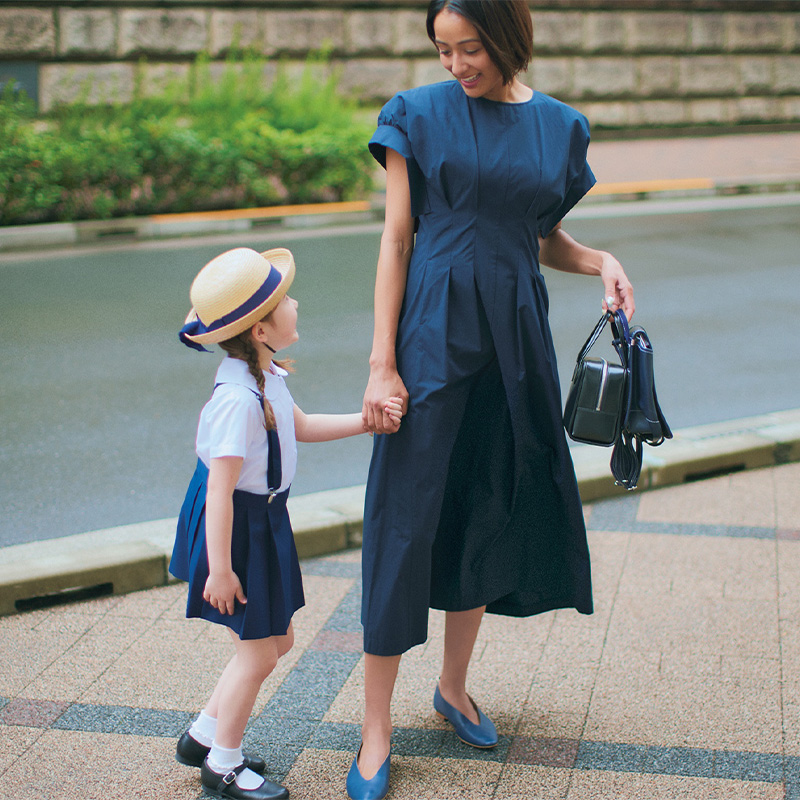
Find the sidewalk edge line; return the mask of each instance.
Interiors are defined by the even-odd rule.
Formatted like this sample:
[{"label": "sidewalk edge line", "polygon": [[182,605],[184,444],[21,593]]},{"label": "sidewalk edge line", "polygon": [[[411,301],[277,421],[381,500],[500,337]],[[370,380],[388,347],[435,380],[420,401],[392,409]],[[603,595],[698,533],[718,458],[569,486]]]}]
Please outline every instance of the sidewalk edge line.
[{"label": "sidewalk edge line", "polygon": [[[111,593],[117,594],[165,585],[173,580],[168,572],[176,519],[169,518],[1,548],[4,558],[0,570],[0,615],[13,614],[30,599],[51,596],[57,602],[64,593],[111,583]],[[800,408],[679,430],[673,440],[658,448],[647,448],[639,492],[740,471],[800,461]],[[289,502],[299,557],[308,558],[334,553],[361,544],[362,515],[365,486],[361,485],[293,497]],[[582,501],[589,502],[626,494],[613,484],[608,465],[611,449],[582,446],[572,450]]]}]

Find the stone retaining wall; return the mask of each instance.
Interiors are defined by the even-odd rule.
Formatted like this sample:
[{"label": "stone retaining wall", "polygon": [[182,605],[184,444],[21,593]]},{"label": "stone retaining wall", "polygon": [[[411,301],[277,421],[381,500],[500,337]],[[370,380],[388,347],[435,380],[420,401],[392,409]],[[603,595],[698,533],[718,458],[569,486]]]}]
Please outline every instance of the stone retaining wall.
[{"label": "stone retaining wall", "polygon": [[[297,69],[308,52],[326,46],[341,74],[341,87],[371,101],[383,101],[401,88],[446,78],[425,33],[425,0],[244,0],[221,2],[202,0],[90,0],[80,3],[30,1],[5,3],[0,8],[0,78],[16,77],[45,110],[84,95],[95,102],[131,97],[139,70],[145,86],[158,86],[167,76],[185,71],[200,51],[223,60],[235,41],[270,58],[269,72],[279,58]],[[558,2],[533,2],[536,57],[527,78],[532,85],[581,109],[597,129],[800,124],[800,1],[760,0],[636,0],[562,0]]]}]

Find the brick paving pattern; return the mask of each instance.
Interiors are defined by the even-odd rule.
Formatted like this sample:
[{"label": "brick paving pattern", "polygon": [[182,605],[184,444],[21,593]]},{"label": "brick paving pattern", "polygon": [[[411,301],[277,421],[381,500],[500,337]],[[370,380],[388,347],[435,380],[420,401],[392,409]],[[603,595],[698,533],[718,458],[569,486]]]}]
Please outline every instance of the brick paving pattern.
[{"label": "brick paving pattern", "polygon": [[[800,579],[800,464],[791,464],[600,501],[585,508],[593,557],[596,611],[590,618],[565,610],[524,620],[487,616],[478,640],[470,678],[470,692],[497,724],[501,742],[489,752],[466,747],[434,713],[431,702],[443,644],[443,614],[431,612],[429,641],[404,657],[395,694],[391,797],[592,800],[598,798],[800,800]],[[177,585],[0,618],[3,647],[0,692],[0,799],[93,800],[153,796],[193,800],[201,795],[198,773],[173,761],[175,741],[207,697],[231,650],[224,631],[199,620],[184,620],[185,588]],[[270,778],[285,782],[294,798],[344,798],[344,777],[360,740],[363,667],[360,633],[360,551],[354,550],[303,562],[308,604],[296,617],[297,644],[262,687],[244,744],[267,758]]]}]

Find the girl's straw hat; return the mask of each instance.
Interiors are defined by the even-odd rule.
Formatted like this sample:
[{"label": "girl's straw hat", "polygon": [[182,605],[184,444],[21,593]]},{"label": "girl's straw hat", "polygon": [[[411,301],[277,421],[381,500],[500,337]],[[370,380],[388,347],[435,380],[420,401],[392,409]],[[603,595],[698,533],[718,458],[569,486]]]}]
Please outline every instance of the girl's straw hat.
[{"label": "girl's straw hat", "polygon": [[248,248],[237,248],[221,254],[206,264],[193,281],[190,296],[193,306],[179,335],[184,344],[199,350],[205,349],[201,345],[221,342],[240,334],[262,319],[274,309],[289,289],[295,274],[294,258],[288,249],[277,248],[261,253]]}]

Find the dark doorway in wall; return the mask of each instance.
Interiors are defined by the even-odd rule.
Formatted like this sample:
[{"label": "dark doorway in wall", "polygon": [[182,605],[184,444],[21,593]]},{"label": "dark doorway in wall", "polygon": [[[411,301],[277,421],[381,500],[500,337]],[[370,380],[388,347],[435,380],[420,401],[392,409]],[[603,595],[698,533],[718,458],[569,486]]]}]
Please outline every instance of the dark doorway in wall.
[{"label": "dark doorway in wall", "polygon": [[0,92],[2,92],[8,84],[12,84],[16,91],[22,91],[32,100],[38,109],[38,65],[34,62],[0,62]]}]

